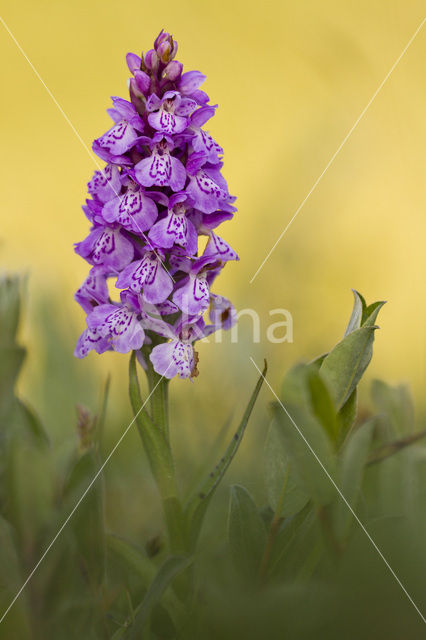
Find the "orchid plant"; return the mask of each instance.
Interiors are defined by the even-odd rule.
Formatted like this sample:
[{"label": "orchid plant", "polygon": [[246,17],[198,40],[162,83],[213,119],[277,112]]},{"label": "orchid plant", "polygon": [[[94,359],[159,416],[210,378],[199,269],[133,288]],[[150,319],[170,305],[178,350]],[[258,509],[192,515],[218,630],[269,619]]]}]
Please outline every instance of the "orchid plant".
[{"label": "orchid plant", "polygon": [[[230,195],[221,171],[223,150],[203,126],[216,114],[208,95],[200,88],[206,77],[199,71],[183,71],[183,65],[175,59],[178,43],[163,30],[155,40],[153,48],[140,57],[132,53],[127,54],[127,63],[132,76],[128,83],[130,99],[112,98],[113,107],[107,111],[115,124],[94,142],[93,150],[107,165],[96,173],[88,184],[89,197],[83,209],[92,226],[88,237],[75,245],[75,251],[91,265],[88,276],[74,296],[86,313],[87,326],[78,341],[74,355],[82,359],[93,349],[99,354],[109,350],[132,354],[130,366],[130,395],[135,417],[162,497],[172,550],[185,550],[195,541],[200,525],[197,500],[185,514],[178,498],[169,439],[167,396],[167,381],[175,376],[192,379],[198,375],[198,356],[193,343],[219,330],[232,328],[236,318],[235,310],[230,300],[212,292],[213,284],[228,261],[238,260],[237,254],[215,230],[222,223],[233,218],[235,197]],[[150,413],[142,400],[137,377],[136,360],[146,370],[149,384]],[[111,300],[108,285],[110,279],[115,279],[115,288],[120,290],[119,300]],[[200,236],[205,236],[207,241],[201,250]],[[249,415],[243,418],[243,429]]]}]

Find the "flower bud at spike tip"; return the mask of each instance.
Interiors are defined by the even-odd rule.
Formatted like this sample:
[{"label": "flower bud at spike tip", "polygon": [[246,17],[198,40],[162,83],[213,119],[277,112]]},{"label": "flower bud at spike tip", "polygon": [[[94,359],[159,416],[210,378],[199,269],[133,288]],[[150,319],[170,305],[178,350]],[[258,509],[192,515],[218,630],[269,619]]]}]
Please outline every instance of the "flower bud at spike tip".
[{"label": "flower bud at spike tip", "polygon": [[[231,196],[222,173],[222,148],[205,129],[205,124],[216,114],[207,94],[199,89],[206,77],[199,71],[183,72],[182,64],[174,59],[178,45],[169,34],[162,31],[149,51],[140,58],[131,52],[125,57],[132,76],[128,82],[130,101],[114,96],[112,108],[108,110],[113,122],[109,130],[94,141],[93,150],[105,163],[104,168],[94,174],[88,185],[89,197],[82,208],[91,225],[89,235],[75,246],[75,251],[89,263],[90,271],[74,296],[85,312],[87,327],[78,340],[74,355],[82,359],[92,350],[99,354],[112,350],[123,353],[135,350],[144,363],[149,358],[156,372],[166,377],[194,378],[198,373],[198,355],[193,344],[218,330],[231,328],[236,320],[235,309],[230,301],[211,290],[227,261],[238,260],[237,254],[217,232],[219,225],[233,217],[235,196]],[[108,282],[113,277],[117,296],[112,296]],[[207,243],[200,241],[200,236],[207,236]]]}]

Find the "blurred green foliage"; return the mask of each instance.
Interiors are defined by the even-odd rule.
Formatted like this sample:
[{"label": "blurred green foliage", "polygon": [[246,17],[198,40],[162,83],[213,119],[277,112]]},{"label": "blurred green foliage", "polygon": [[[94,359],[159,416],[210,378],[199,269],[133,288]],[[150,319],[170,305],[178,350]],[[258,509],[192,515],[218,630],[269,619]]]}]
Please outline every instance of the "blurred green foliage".
[{"label": "blurred green foliage", "polygon": [[[359,523],[360,521],[421,611],[424,607],[424,576],[426,572],[426,452],[422,440],[426,425],[418,425],[408,390],[374,381],[372,388],[373,413],[357,410],[357,386],[371,359],[377,316],[383,303],[368,306],[358,292],[344,338],[327,353],[309,363],[296,365],[285,375],[282,388],[273,392],[268,421],[257,424],[263,436],[264,451],[258,450],[230,491],[223,486],[212,496],[238,448],[261,383],[261,378],[236,434],[216,469],[211,463],[222,451],[228,428],[221,431],[203,465],[186,458],[187,474],[206,479],[190,495],[186,510],[190,552],[170,555],[158,522],[158,497],[149,479],[146,458],[135,448],[135,458],[122,458],[99,474],[109,449],[108,414],[117,415],[117,406],[107,411],[109,383],[103,388],[96,416],[79,404],[74,415],[74,438],[65,444],[51,443],[41,420],[15,389],[26,351],[17,342],[22,283],[8,276],[0,282],[0,567],[0,618],[0,638],[23,640],[133,638],[200,640],[310,638],[363,638],[414,639],[424,637],[424,622]],[[123,536],[119,517],[136,504],[136,526]],[[30,574],[31,578],[11,608],[7,610]],[[85,383],[81,380],[68,390],[68,396]],[[80,398],[67,396],[66,403],[76,403]],[[126,424],[126,416],[121,413],[120,424]],[[61,358],[59,339],[56,357]]]}]

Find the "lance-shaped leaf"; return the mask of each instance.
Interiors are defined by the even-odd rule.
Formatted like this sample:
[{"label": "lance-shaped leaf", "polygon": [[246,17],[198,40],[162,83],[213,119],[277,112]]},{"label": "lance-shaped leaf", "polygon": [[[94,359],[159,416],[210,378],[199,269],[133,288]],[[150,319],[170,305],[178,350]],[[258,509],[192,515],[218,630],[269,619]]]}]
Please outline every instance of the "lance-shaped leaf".
[{"label": "lance-shaped leaf", "polygon": [[298,474],[295,465],[291,463],[284,439],[276,419],[274,419],[271,424],[265,445],[264,468],[264,475],[269,505],[273,510],[276,517],[289,517],[299,512],[305,505],[309,499]]},{"label": "lance-shaped leaf", "polygon": [[[339,461],[338,483],[342,493],[352,509],[355,510],[358,502],[364,471],[368,458],[373,431],[375,424],[375,419],[371,419],[358,428],[353,435],[348,438]],[[339,538],[344,538],[348,534],[353,515],[345,502],[340,497],[338,500],[336,514],[336,531]]]},{"label": "lance-shaped leaf", "polygon": [[344,405],[356,387],[367,367],[372,357],[372,348],[376,326],[367,324],[351,332],[340,342],[335,346],[324,360],[321,366],[320,371],[330,390],[336,406],[338,410]]},{"label": "lance-shaped leaf", "polygon": [[0,344],[13,344],[15,341],[20,319],[21,303],[21,285],[22,281],[19,276],[8,275],[0,277]]},{"label": "lance-shaped leaf", "polygon": [[414,431],[415,426],[413,402],[409,391],[405,385],[400,385],[393,387],[380,380],[373,380],[371,390],[371,395],[376,409],[384,414],[388,417],[394,436],[405,435]]},{"label": "lance-shaped leaf", "polygon": [[339,425],[334,404],[327,387],[319,372],[311,368],[307,376],[307,382],[312,410],[315,415],[332,441],[336,443],[339,433]]},{"label": "lance-shaped leaf", "polygon": [[173,579],[189,567],[193,561],[191,557],[183,555],[178,555],[174,556],[169,556],[161,566],[151,584],[141,604],[137,607],[134,622],[128,633],[124,636],[130,640],[142,640],[146,637],[147,626],[154,606],[159,603],[164,592],[171,583]]},{"label": "lance-shaped leaf", "polygon": [[[0,517],[0,560],[2,569],[0,573],[0,618],[4,615],[11,604],[13,599],[22,585],[25,578],[21,571],[18,555],[14,540],[13,532],[12,528],[7,521]],[[2,638],[19,638],[25,640],[33,637],[28,609],[28,595],[25,591],[16,602],[7,614],[1,624],[2,632]]]},{"label": "lance-shaped leaf", "polygon": [[194,547],[198,538],[206,511],[212,497],[236,453],[241,441],[249,419],[262,385],[267,369],[267,364],[265,360],[264,368],[252,394],[240,424],[231,441],[224,455],[201,486],[199,491],[188,503],[185,511],[187,526],[187,536],[190,548]]},{"label": "lance-shaped leaf", "polygon": [[[103,581],[105,566],[105,533],[104,510],[104,490],[102,478],[98,478],[80,505],[70,524],[74,534],[78,550],[81,555],[80,562],[88,576],[90,576],[92,584],[99,585]],[[73,464],[65,489],[64,497],[72,504],[76,502],[99,471],[101,461],[96,451],[92,448],[83,453]]]},{"label": "lance-shaped leaf", "polygon": [[301,489],[318,505],[328,504],[332,499],[335,490],[328,476],[334,477],[335,467],[335,460],[329,438],[319,423],[306,406],[293,404],[282,404],[275,403],[273,407],[275,417],[279,426],[291,464],[296,470],[301,482]]},{"label": "lance-shaped leaf", "polygon": [[354,304],[351,316],[344,335],[347,335],[360,327],[362,323],[363,315],[367,308],[365,301],[361,294],[355,290],[353,290],[354,298]]},{"label": "lance-shaped leaf", "polygon": [[264,522],[250,493],[242,486],[234,485],[231,489],[230,507],[228,525],[228,536],[232,559],[239,573],[245,577],[252,580],[258,575],[259,569],[267,538]]},{"label": "lance-shaped leaf", "polygon": [[[321,363],[320,371],[330,390],[335,403],[339,411],[349,398],[356,387],[371,359],[376,320],[381,307],[386,303],[379,301],[367,306],[363,297],[358,292],[354,290],[354,307],[344,337],[330,352]],[[354,409],[350,405],[347,409]]]},{"label": "lance-shaped leaf", "polygon": [[339,424],[339,428],[340,440],[342,441],[350,430],[354,424],[357,413],[357,389],[355,388],[349,397],[340,409],[337,415],[337,417]]}]

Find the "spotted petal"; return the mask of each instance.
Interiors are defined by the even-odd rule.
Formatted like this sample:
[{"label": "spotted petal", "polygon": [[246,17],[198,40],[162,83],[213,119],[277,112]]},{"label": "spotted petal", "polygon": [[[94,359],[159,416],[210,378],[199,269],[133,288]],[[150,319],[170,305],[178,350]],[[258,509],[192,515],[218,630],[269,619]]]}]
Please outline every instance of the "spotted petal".
[{"label": "spotted petal", "polygon": [[201,129],[200,128],[192,140],[192,145],[195,152],[205,152],[208,161],[214,163],[218,161],[218,156],[223,154],[223,150],[221,146],[215,141],[209,133]]},{"label": "spotted petal", "polygon": [[142,260],[135,261],[124,269],[117,279],[116,284],[117,288],[129,287],[133,291],[138,293],[143,289],[142,297],[147,302],[154,304],[162,302],[170,295],[173,285],[171,278],[162,266],[158,258],[149,253],[147,253]]},{"label": "spotted petal", "polygon": [[106,279],[108,272],[104,267],[95,267],[90,270],[89,275],[75,294],[75,299],[87,313],[90,313],[96,305],[107,303],[109,295]]},{"label": "spotted petal", "polygon": [[100,335],[97,329],[85,329],[79,338],[77,342],[74,354],[77,358],[85,358],[91,350],[95,350],[99,354],[100,354],[110,349],[110,345],[107,339]]},{"label": "spotted petal", "polygon": [[168,379],[170,379],[177,375],[181,378],[187,378],[192,376],[194,372],[196,363],[194,356],[194,350],[192,344],[179,341],[175,339],[168,343],[161,344],[154,347],[150,355],[150,359],[156,372]]},{"label": "spotted petal", "polygon": [[191,274],[189,277],[187,282],[183,286],[176,290],[173,296],[173,302],[188,316],[195,316],[203,313],[208,308],[210,295],[209,290],[209,286],[205,275],[195,275]]},{"label": "spotted petal", "polygon": [[149,233],[149,239],[161,248],[170,248],[175,244],[182,246],[183,248],[187,248],[187,252],[192,255],[197,251],[197,234],[193,223],[183,214],[178,215],[170,212],[166,217],[155,224],[151,229]]},{"label": "spotted petal", "polygon": [[163,187],[168,185],[175,191],[179,191],[183,189],[186,181],[186,172],[182,163],[176,158],[167,153],[161,155],[154,152],[151,157],[141,160],[135,167],[136,178],[141,185],[148,187],[155,185]]},{"label": "spotted petal", "polygon": [[96,140],[100,147],[107,150],[109,152],[114,155],[121,155],[130,149],[134,144],[138,136],[137,132],[134,129],[128,122],[123,121],[116,124],[102,136]]},{"label": "spotted petal", "polygon": [[102,202],[106,202],[120,193],[121,187],[120,176],[118,168],[119,167],[109,164],[101,171],[96,171],[88,184],[88,190],[91,195],[97,197]]},{"label": "spotted petal", "polygon": [[92,231],[86,239],[76,245],[75,249],[78,254],[85,258],[94,265],[101,265],[108,266],[116,270],[120,270],[129,263],[133,259],[134,251],[132,243],[120,233],[120,229],[112,229],[108,227],[98,227]]},{"label": "spotted petal", "polygon": [[188,125],[188,118],[160,109],[158,112],[152,113],[148,116],[148,121],[151,126],[158,131],[169,134],[175,134],[182,133]]},{"label": "spotted petal", "polygon": [[125,194],[114,199],[106,203],[103,209],[102,214],[105,221],[110,223],[117,222],[123,226],[124,228],[137,234],[141,234],[152,226],[158,216],[157,208],[153,200],[145,195],[141,189],[129,189]]},{"label": "spotted petal", "polygon": [[210,256],[215,257],[217,256],[221,261],[240,260],[237,254],[227,242],[220,237],[214,233],[212,232],[202,257]]},{"label": "spotted petal", "polygon": [[194,207],[205,213],[212,213],[219,209],[229,201],[231,197],[226,189],[219,185],[217,181],[212,178],[210,170],[200,169],[195,176],[192,176],[189,184],[186,190],[194,200]]}]

